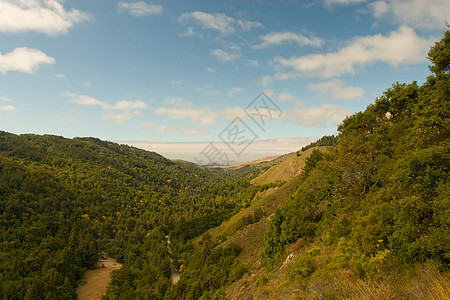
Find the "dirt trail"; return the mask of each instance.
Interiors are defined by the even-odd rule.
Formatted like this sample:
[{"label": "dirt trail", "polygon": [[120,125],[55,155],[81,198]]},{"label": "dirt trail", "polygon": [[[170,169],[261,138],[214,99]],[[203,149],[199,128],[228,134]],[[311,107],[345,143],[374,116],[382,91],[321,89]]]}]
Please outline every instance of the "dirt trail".
[{"label": "dirt trail", "polygon": [[96,269],[86,271],[82,278],[78,283],[78,287],[76,288],[77,298],[79,300],[99,300],[106,292],[107,285],[110,281],[110,273],[114,270],[120,269],[122,266],[122,264],[111,258],[105,259],[100,259],[97,265],[100,266]]},{"label": "dirt trail", "polygon": [[[173,263],[173,259],[171,257],[170,259],[170,264],[171,278],[172,284],[176,284],[180,279],[180,277],[179,273],[177,269]],[[167,243],[167,248],[169,255],[172,255],[172,251],[170,245],[171,245],[170,236],[171,235],[166,235]]]}]

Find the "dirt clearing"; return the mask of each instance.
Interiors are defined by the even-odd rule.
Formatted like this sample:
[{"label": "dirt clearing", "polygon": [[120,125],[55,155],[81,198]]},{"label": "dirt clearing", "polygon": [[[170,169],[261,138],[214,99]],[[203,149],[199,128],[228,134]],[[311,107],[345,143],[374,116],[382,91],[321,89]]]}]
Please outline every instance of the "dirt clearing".
[{"label": "dirt clearing", "polygon": [[98,263],[98,268],[93,270],[86,271],[82,278],[78,283],[78,287],[76,288],[77,298],[79,300],[99,300],[106,292],[107,285],[110,281],[110,275],[113,270],[121,269],[122,264],[111,258],[105,259],[100,259]]}]

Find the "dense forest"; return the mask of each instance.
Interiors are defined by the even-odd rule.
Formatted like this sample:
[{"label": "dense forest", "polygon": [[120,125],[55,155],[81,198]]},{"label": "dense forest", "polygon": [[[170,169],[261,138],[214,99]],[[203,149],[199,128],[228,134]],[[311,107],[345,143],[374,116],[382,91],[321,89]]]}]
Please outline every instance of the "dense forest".
[{"label": "dense forest", "polygon": [[0,287],[1,299],[72,299],[76,296],[73,289],[84,271],[95,266],[100,251],[104,251],[124,263],[124,267],[116,274],[112,282],[109,295],[121,298],[149,297],[153,299],[162,298],[170,284],[169,275],[169,257],[166,249],[164,236],[169,233],[182,243],[219,224],[242,207],[248,206],[255,193],[263,187],[251,187],[246,176],[252,173],[252,169],[241,170],[236,174],[218,169],[205,169],[189,163],[174,163],[157,154],[92,138],[67,139],[55,136],[15,135],[0,131],[0,216],[1,232]]},{"label": "dense forest", "polygon": [[[362,283],[372,293],[365,299],[397,298],[414,298],[419,286],[412,283],[422,270],[434,270],[433,280],[420,279],[425,290],[421,299],[446,299],[450,285],[449,271],[450,255],[450,190],[448,170],[450,163],[449,143],[450,125],[450,31],[446,31],[443,38],[429,50],[432,73],[423,85],[396,83],[364,110],[345,119],[338,129],[340,135],[325,137],[297,152],[298,158],[306,161],[301,173],[288,183],[278,181],[261,186],[250,181],[268,168],[263,164],[236,169],[205,168],[186,162],[173,162],[155,153],[92,138],[66,138],[48,135],[17,135],[0,131],[0,299],[76,299],[74,288],[85,271],[94,268],[102,250],[122,263],[124,267],[114,272],[105,299],[227,299],[227,287],[240,282],[244,275],[258,269],[258,286],[268,285],[290,254],[294,259],[288,271],[287,283],[298,287],[296,294],[306,298],[361,298]],[[230,236],[212,237],[208,230],[227,222],[238,213],[251,208],[263,193],[276,193],[284,184],[295,188],[284,204],[271,215],[260,209],[241,217],[237,232],[269,219],[262,242],[253,246],[262,248],[261,265],[251,266],[241,261],[242,247],[239,243],[224,243]],[[165,237],[169,233],[172,240],[173,262],[180,271],[181,279],[175,286],[170,282],[170,260]],[[328,146],[327,151],[312,150],[317,146]],[[361,282],[360,286],[350,286],[345,282]],[[311,154],[305,158],[301,154],[308,149]]]}]

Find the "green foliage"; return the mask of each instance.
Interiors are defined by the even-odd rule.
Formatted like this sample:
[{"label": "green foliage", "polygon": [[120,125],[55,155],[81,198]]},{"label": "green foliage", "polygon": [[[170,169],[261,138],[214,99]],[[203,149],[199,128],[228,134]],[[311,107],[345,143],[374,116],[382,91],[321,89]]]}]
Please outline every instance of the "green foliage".
[{"label": "green foliage", "polygon": [[297,259],[295,263],[291,268],[289,274],[292,279],[296,279],[302,281],[309,278],[317,269],[317,257],[320,253],[320,248],[313,248],[308,251],[304,253]]},{"label": "green foliage", "polygon": [[444,34],[444,38],[437,42],[436,41],[435,45],[429,50],[427,58],[434,64],[428,68],[434,73],[437,74],[444,73],[448,73],[450,70],[450,32],[448,29]]},{"label": "green foliage", "polygon": [[224,248],[218,247],[213,249],[210,238],[205,238],[203,244],[203,248],[197,250],[190,256],[182,273],[180,281],[169,289],[164,299],[226,299],[220,288],[228,284],[241,278],[248,271],[248,266],[244,265],[235,259],[241,251],[240,245],[235,244],[231,244]]},{"label": "green foliage", "polygon": [[302,238],[306,247],[312,242],[325,248],[327,255],[319,262],[308,254],[301,255],[291,270],[291,276],[305,281],[318,272],[323,275],[346,269],[362,277],[377,279],[387,275],[394,267],[398,268],[401,261],[405,267],[431,260],[443,269],[448,268],[450,263],[450,221],[449,172],[450,161],[449,142],[450,124],[448,118],[450,114],[450,102],[448,88],[450,83],[449,70],[450,32],[446,31],[444,38],[430,50],[429,57],[434,64],[430,69],[435,73],[424,85],[396,83],[364,111],[348,117],[339,127],[338,146],[325,155],[319,152],[313,153],[307,161],[298,190],[291,196],[289,200],[271,219],[264,243],[263,263],[270,267],[279,263],[286,246]]},{"label": "green foliage", "polygon": [[241,224],[238,228],[238,230],[244,228],[249,225],[256,223],[264,217],[265,217],[265,215],[261,208],[258,208],[254,210],[252,214],[244,216],[241,219]]},{"label": "green foliage", "polygon": [[333,135],[329,136],[324,136],[315,142],[313,142],[306,146],[302,147],[301,151],[303,151],[303,152],[311,148],[319,146],[336,146],[338,142],[338,138]]},{"label": "green foliage", "polygon": [[322,214],[321,202],[325,192],[328,193],[328,187],[329,183],[320,181],[314,181],[309,179],[310,175],[316,167],[319,162],[324,159],[325,154],[315,149],[307,159],[302,174],[302,182],[299,188],[290,198],[283,208],[277,210],[272,218],[264,239],[264,250],[262,258],[263,263],[267,266],[272,266],[279,261],[286,245],[295,242],[299,237],[308,238],[314,237],[317,226],[317,221],[321,220]]},{"label": "green foliage", "polygon": [[[224,248],[215,244],[205,232],[251,204],[256,192],[280,185],[252,186],[248,180],[269,166],[258,167],[248,166],[237,170],[209,169],[182,162],[174,163],[155,153],[92,138],[67,139],[55,136],[15,135],[0,131],[0,299],[73,299],[76,282],[87,269],[94,268],[100,252],[104,251],[124,264],[120,270],[115,271],[105,299],[225,299],[224,287],[242,277],[250,267],[237,260],[241,250],[239,245],[231,244]],[[263,263],[269,267],[279,264],[287,246],[302,238],[303,249],[291,270],[291,278],[307,284],[337,274],[356,274],[361,278],[384,279],[392,269],[429,261],[445,271],[450,265],[450,187],[448,169],[450,162],[450,65],[450,34],[447,30],[443,39],[431,48],[428,56],[433,64],[430,69],[433,73],[422,86],[396,83],[364,111],[348,117],[339,127],[339,137],[324,137],[311,145],[336,145],[325,154],[316,150],[308,157],[296,190],[285,204],[271,218],[264,240]],[[262,211],[254,210],[252,214],[240,218],[242,228],[265,217]],[[170,283],[170,258],[181,271],[181,279],[175,286]],[[169,254],[165,237],[171,235],[173,253]],[[193,245],[193,239],[203,236],[200,245]],[[262,278],[260,284],[270,281]]]},{"label": "green foliage", "polygon": [[[100,252],[104,250],[124,264],[123,268],[114,274],[107,298],[134,298],[138,295],[152,299],[162,299],[170,285],[169,253],[166,248],[164,235],[172,233],[176,249],[190,249],[183,245],[246,206],[260,187],[249,188],[249,178],[243,177],[247,172],[200,168],[193,164],[174,163],[157,154],[92,138],[67,139],[55,136],[15,135],[0,131],[0,239],[0,267],[1,273],[0,298],[15,299],[74,298],[73,288],[86,269],[94,268]],[[234,277],[240,274],[237,270]]]}]

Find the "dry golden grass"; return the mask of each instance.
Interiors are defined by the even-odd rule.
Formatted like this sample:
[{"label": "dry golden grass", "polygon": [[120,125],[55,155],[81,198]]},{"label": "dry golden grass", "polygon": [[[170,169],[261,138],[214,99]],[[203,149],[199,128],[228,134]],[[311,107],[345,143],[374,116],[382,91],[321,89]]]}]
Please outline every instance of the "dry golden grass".
[{"label": "dry golden grass", "polygon": [[[386,274],[378,279],[361,279],[352,271],[345,269],[341,269],[325,272],[325,270],[315,274],[308,280],[302,281],[289,279],[289,269],[295,262],[295,258],[291,263],[282,265],[279,269],[268,271],[262,268],[245,275],[245,282],[235,282],[227,291],[227,295],[232,299],[325,299],[360,300],[401,300],[405,299],[412,300],[450,300],[450,272],[441,273],[436,266],[430,263],[420,264],[407,270],[395,267]],[[297,249],[301,251],[308,251],[300,245],[292,246],[289,250]]]},{"label": "dry golden grass", "polygon": [[277,164],[268,169],[268,170],[252,180],[252,183],[259,184],[265,184],[278,181],[288,181],[301,173],[302,169],[305,165],[305,161],[307,157],[309,157],[313,150],[317,149],[321,151],[327,151],[328,147],[315,147],[307,150],[301,153],[301,157],[296,155],[298,154],[294,153],[287,154],[277,160]]},{"label": "dry golden grass", "polygon": [[393,299],[436,300],[450,300],[450,275],[448,272],[443,274],[433,265],[429,263],[418,265],[415,270],[416,275],[409,275],[404,273],[398,278],[393,279],[375,280],[360,279],[353,272],[346,270],[341,270],[329,276],[323,277],[317,277],[312,280],[309,289],[315,295],[314,299],[331,299],[366,300]]},{"label": "dry golden grass", "polygon": [[446,300],[450,299],[450,273],[442,274],[433,264],[427,263],[417,267],[417,272],[418,276],[413,280],[409,291],[413,299],[422,300]]}]

